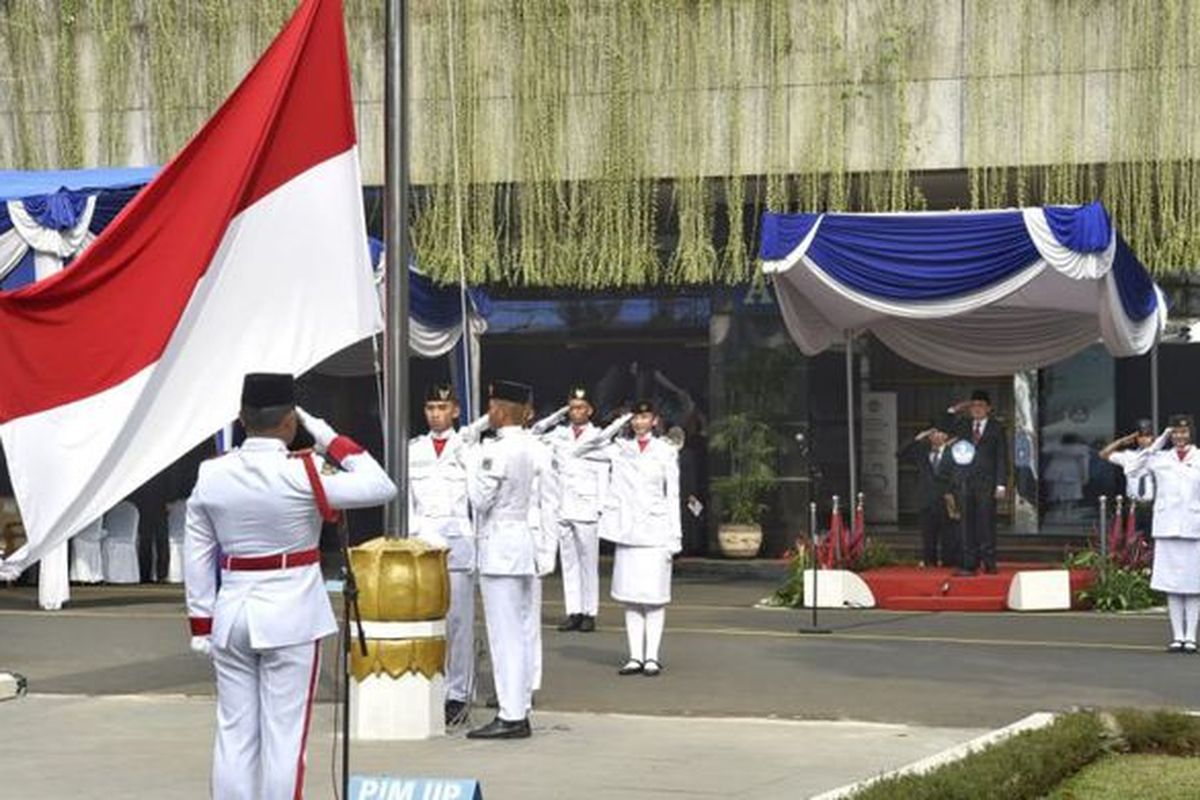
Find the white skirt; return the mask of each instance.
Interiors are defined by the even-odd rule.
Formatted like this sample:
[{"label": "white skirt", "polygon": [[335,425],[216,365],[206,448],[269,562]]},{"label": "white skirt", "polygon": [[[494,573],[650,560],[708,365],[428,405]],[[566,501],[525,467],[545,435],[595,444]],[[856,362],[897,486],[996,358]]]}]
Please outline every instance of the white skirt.
[{"label": "white skirt", "polygon": [[652,546],[632,546],[617,544],[615,550],[611,595],[613,599],[623,603],[661,606],[669,603],[671,598],[672,558],[669,548]]},{"label": "white skirt", "polygon": [[1153,539],[1154,552],[1151,587],[1158,591],[1176,594],[1200,594],[1200,539],[1165,537]]}]

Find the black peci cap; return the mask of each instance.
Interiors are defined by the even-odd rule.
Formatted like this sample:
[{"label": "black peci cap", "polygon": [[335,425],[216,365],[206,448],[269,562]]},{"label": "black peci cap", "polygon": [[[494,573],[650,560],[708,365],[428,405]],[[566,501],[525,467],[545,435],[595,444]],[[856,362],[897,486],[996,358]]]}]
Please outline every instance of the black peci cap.
[{"label": "black peci cap", "polygon": [[1152,420],[1147,418],[1142,418],[1137,420],[1136,425],[1136,430],[1139,435],[1155,436],[1155,432]]},{"label": "black peci cap", "polygon": [[981,401],[991,405],[990,395],[986,391],[980,390],[976,390],[972,392],[971,397],[970,396],[971,401]]},{"label": "black peci cap", "polygon": [[295,390],[293,376],[289,374],[271,373],[249,373],[244,377],[241,401],[243,407],[257,409],[295,405]]},{"label": "black peci cap", "polygon": [[523,404],[532,402],[532,387],[523,383],[504,380],[495,380],[489,386],[489,398]]},{"label": "black peci cap", "polygon": [[457,402],[457,398],[453,386],[449,384],[441,383],[435,383],[428,386],[425,398],[425,402]]},{"label": "black peci cap", "polygon": [[1191,431],[1195,431],[1193,420],[1190,414],[1173,414],[1169,419],[1169,425],[1172,427],[1187,427]]},{"label": "black peci cap", "polygon": [[568,400],[581,400],[591,404],[591,397],[586,386],[581,383],[576,383],[571,386],[568,393]]},{"label": "black peci cap", "polygon": [[644,399],[635,402],[630,411],[635,414],[648,413],[654,413],[655,411],[653,404],[650,400]]}]

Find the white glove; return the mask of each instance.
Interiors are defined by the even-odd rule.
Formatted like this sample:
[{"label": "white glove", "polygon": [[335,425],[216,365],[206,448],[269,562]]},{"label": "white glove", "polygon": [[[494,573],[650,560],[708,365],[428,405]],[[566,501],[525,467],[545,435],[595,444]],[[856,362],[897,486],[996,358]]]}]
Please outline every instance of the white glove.
[{"label": "white glove", "polygon": [[206,635],[204,636],[192,636],[190,642],[190,648],[192,652],[205,657],[210,657],[211,653],[211,637]]},{"label": "white glove", "polygon": [[324,420],[311,415],[298,405],[295,410],[302,425],[313,437],[315,444],[314,449],[319,453],[324,453],[330,444],[337,436],[336,431]]}]

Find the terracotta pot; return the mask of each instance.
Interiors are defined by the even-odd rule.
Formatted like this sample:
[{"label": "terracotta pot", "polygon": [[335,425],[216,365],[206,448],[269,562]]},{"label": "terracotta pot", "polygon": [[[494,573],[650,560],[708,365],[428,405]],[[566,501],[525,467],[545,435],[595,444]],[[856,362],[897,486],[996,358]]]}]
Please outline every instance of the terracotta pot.
[{"label": "terracotta pot", "polygon": [[718,541],[722,555],[728,558],[754,558],[758,553],[762,543],[762,528],[758,525],[724,523],[718,529]]}]

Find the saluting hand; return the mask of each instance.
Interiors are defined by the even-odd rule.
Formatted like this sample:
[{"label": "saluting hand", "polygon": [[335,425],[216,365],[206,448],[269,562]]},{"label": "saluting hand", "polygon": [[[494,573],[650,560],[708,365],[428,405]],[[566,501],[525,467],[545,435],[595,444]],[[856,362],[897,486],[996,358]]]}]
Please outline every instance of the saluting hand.
[{"label": "saluting hand", "polygon": [[312,416],[301,407],[297,406],[295,410],[300,422],[313,437],[314,441],[314,449],[319,453],[324,453],[337,435],[336,431],[323,419]]}]

